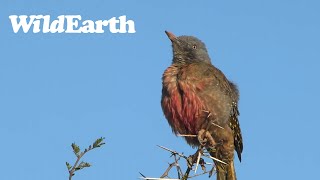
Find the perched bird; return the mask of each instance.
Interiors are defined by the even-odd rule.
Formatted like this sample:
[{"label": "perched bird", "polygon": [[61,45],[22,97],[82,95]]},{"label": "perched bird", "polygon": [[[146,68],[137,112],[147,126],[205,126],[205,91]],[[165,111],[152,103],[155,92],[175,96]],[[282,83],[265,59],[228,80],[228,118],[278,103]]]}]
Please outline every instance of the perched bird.
[{"label": "perched bird", "polygon": [[179,134],[197,135],[197,137],[185,137],[187,143],[194,147],[202,145],[207,148],[212,156],[228,164],[215,161],[218,180],[236,180],[236,176],[234,166],[234,150],[236,150],[239,159],[241,162],[241,155],[243,148],[241,132],[238,119],[239,113],[238,108],[239,92],[236,85],[228,80],[222,72],[212,64],[206,48],[205,44],[195,37],[191,36],[181,36],[177,37],[172,33],[165,31],[168,37],[172,41],[173,57],[172,64],[164,71],[162,79],[162,96],[161,103],[164,114],[174,133]]}]

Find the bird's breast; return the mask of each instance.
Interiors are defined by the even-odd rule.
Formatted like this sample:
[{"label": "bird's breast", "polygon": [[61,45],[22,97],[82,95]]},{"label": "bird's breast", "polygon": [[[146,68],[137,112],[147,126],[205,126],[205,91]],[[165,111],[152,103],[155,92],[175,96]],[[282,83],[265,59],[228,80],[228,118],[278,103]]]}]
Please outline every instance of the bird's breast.
[{"label": "bird's breast", "polygon": [[198,128],[197,122],[200,121],[202,115],[205,108],[203,103],[200,98],[197,94],[198,91],[202,89],[202,83],[198,84],[189,79],[189,80],[180,77],[184,75],[184,69],[180,67],[172,66],[168,67],[164,72],[162,80],[163,80],[162,100],[161,102],[164,113],[173,131],[177,134],[197,134]]}]

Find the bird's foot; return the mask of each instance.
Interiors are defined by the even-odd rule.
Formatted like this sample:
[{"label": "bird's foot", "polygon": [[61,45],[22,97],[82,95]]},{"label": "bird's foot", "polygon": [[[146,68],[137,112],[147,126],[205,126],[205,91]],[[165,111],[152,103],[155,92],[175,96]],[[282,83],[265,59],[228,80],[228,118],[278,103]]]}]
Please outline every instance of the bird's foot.
[{"label": "bird's foot", "polygon": [[205,130],[206,129],[202,129],[198,132],[198,136],[197,137],[199,142],[202,146],[206,146],[212,148],[214,147],[216,143],[215,142],[212,136],[209,131]]}]

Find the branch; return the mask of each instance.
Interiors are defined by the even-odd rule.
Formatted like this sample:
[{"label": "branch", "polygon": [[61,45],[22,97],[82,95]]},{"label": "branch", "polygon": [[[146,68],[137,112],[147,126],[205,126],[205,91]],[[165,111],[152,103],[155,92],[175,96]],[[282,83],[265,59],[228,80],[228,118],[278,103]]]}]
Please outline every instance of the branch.
[{"label": "branch", "polygon": [[[91,145],[82,152],[80,152],[80,150],[79,146],[74,143],[73,142],[71,146],[73,150],[73,151],[77,158],[77,159],[72,167],[67,161],[66,164],[69,174],[69,180],[72,180],[72,178],[75,174],[75,171],[77,171],[87,167],[88,167],[92,166],[88,163],[86,162],[81,162],[80,161],[83,156],[88,152],[92,150],[93,149],[98,148],[105,144],[103,141],[106,138],[102,137],[98,139]],[[80,162],[80,164],[78,163]]]},{"label": "branch", "polygon": [[[157,146],[171,153],[171,158],[173,155],[174,159],[173,163],[169,163],[169,165],[164,172],[160,177],[161,178],[155,178],[147,177],[143,175],[140,173],[143,177],[141,177],[141,179],[150,180],[186,180],[199,176],[209,173],[209,177],[216,171],[213,163],[208,163],[203,159],[212,160],[213,160],[226,164],[226,163],[216,158],[211,156],[204,146],[202,145],[199,146],[195,153],[189,156],[188,157],[183,154],[171,149],[159,145]],[[187,168],[185,172],[183,173],[182,169],[179,162],[181,159],[185,159],[187,164]],[[175,166],[176,168],[177,174],[177,178],[171,178],[169,177],[169,173]],[[203,171],[197,174],[198,167],[200,164],[202,170]],[[207,165],[212,166],[211,170],[207,172],[206,167]],[[190,171],[194,171],[194,175],[190,176]],[[195,169],[193,169],[194,164],[195,165]]]}]

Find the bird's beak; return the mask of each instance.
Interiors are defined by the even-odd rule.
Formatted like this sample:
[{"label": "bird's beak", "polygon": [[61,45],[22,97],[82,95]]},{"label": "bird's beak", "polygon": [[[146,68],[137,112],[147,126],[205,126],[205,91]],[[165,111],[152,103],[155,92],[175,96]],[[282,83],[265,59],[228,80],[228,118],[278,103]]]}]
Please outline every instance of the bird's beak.
[{"label": "bird's beak", "polygon": [[165,32],[166,34],[171,41],[172,42],[176,41],[177,38],[176,37],[173,33],[166,31]]}]

